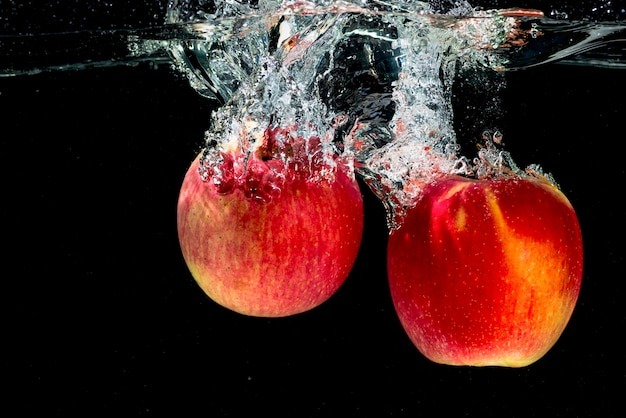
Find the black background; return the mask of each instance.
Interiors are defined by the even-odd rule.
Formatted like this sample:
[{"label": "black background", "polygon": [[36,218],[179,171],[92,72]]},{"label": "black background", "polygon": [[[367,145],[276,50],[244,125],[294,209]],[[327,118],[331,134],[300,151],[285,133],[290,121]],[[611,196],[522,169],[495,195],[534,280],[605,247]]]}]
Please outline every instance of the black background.
[{"label": "black background", "polygon": [[[622,399],[626,386],[626,356],[621,339],[626,328],[624,238],[624,123],[626,116],[625,71],[551,65],[506,74],[507,87],[500,93],[502,113],[497,120],[507,148],[521,167],[534,162],[553,174],[579,214],[584,239],[585,267],[582,290],[574,315],[560,340],[544,358],[523,369],[452,367],[434,364],[425,359],[406,337],[394,313],[386,282],[385,263],[387,233],[382,206],[364,186],[366,224],[361,250],[354,269],[342,288],[325,304],[307,313],[284,319],[250,318],[233,313],[211,302],[194,283],[181,256],[176,235],[176,204],[179,187],[188,165],[201,146],[213,104],[199,96],[167,66],[146,65],[54,73],[0,79],[0,148],[2,297],[1,407],[13,410],[12,416],[94,415],[245,416],[260,414],[301,417],[343,416],[616,417],[626,414]],[[459,136],[475,134],[461,126],[481,96],[465,90],[456,96]]]}]

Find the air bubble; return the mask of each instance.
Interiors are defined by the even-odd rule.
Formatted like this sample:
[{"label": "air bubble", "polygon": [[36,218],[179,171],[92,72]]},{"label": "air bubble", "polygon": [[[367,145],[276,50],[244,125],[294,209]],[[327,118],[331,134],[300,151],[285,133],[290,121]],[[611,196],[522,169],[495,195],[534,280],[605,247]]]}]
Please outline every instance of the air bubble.
[{"label": "air bubble", "polygon": [[549,14],[551,18],[562,20],[567,20],[569,16],[568,15],[566,12],[560,11],[553,9]]},{"label": "air bubble", "polygon": [[[213,115],[213,124],[207,135],[201,175],[223,193],[240,187],[251,200],[266,203],[277,197],[285,183],[297,178],[313,181],[331,180],[338,168],[360,175],[387,208],[390,230],[401,225],[405,211],[418,202],[425,186],[451,174],[481,177],[505,173],[521,173],[508,153],[499,149],[504,137],[500,131],[486,132],[484,147],[473,162],[461,155],[453,124],[452,87],[459,72],[476,69],[501,70],[505,64],[503,56],[493,52],[500,46],[518,42],[517,20],[491,11],[473,11],[467,2],[455,2],[446,8],[448,15],[422,1],[388,2],[342,2],[324,1],[283,3],[279,1],[244,2],[217,0],[213,14],[203,6],[197,10],[169,8],[170,23],[202,16],[207,22],[193,24],[202,39],[171,47],[171,53],[199,93],[225,102]],[[219,26],[207,23],[218,18]]]}]

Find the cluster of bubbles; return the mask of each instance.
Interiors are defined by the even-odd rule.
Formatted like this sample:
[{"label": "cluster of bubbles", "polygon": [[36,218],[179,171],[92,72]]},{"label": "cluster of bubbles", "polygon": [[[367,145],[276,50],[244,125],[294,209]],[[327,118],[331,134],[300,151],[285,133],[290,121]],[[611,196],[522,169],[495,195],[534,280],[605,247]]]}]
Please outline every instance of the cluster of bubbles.
[{"label": "cluster of bubbles", "polygon": [[[425,185],[444,175],[456,174],[480,176],[493,175],[494,170],[523,173],[506,153],[497,147],[498,135],[490,135],[477,158],[471,161],[460,155],[453,126],[452,84],[459,70],[480,67],[497,71],[503,67],[503,58],[494,51],[511,40],[516,24],[515,18],[492,11],[477,12],[466,1],[429,3],[413,0],[396,2],[377,0],[332,1],[229,0],[171,1],[168,10],[168,23],[191,23],[189,37],[171,45],[170,50],[178,69],[187,75],[192,85],[200,94],[223,103],[212,115],[212,126],[207,132],[203,163],[205,177],[220,173],[212,168],[224,166],[224,151],[235,150],[251,156],[267,137],[267,130],[289,127],[291,133],[278,138],[311,138],[322,145],[322,156],[331,173],[338,160],[349,163],[386,205],[390,229],[399,226],[406,209],[415,204]],[[284,153],[276,156],[287,166],[290,156]]]}]

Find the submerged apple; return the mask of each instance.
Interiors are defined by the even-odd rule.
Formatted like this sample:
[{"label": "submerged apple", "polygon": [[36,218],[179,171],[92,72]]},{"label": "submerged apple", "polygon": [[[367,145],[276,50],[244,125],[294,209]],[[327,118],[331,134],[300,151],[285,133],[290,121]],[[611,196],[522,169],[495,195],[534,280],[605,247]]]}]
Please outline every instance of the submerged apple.
[{"label": "submerged apple", "polygon": [[425,356],[434,362],[452,365],[495,366],[521,367],[537,361],[554,345],[568,322],[573,311],[581,286],[583,255],[580,227],[574,209],[562,193],[544,179],[515,177],[475,180],[453,176],[426,187],[422,199],[409,211],[401,227],[390,234],[388,249],[388,273],[393,303],[402,324],[412,341]]},{"label": "submerged apple", "polygon": [[198,156],[191,165],[184,179],[178,202],[178,234],[183,255],[193,277],[210,298],[221,305],[239,313],[253,316],[276,317],[292,315],[309,310],[321,304],[334,294],[349,274],[359,249],[363,226],[363,206],[361,194],[353,173],[339,161],[334,161],[332,166],[322,157],[320,139],[291,136],[288,131],[267,128],[261,145],[253,153],[245,155],[240,149],[225,150],[220,154],[218,163],[211,165]]}]

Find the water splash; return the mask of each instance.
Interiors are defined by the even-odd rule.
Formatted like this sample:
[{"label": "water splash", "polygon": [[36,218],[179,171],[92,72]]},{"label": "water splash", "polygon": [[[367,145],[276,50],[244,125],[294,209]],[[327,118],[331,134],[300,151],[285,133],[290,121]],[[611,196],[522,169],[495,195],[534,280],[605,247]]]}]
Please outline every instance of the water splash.
[{"label": "water splash", "polygon": [[295,1],[261,0],[257,3],[231,0],[213,2],[171,1],[167,22],[190,24],[195,34],[185,41],[171,43],[169,50],[177,69],[187,75],[192,86],[201,94],[224,103],[213,115],[211,128],[207,133],[201,175],[225,194],[238,185],[251,197],[263,204],[277,195],[293,171],[313,181],[330,178],[338,167],[361,176],[387,208],[389,230],[399,227],[407,210],[417,203],[425,186],[451,174],[479,177],[513,175],[546,177],[537,165],[520,171],[509,154],[499,148],[499,135],[489,135],[475,159],[471,160],[461,155],[453,125],[452,88],[455,78],[477,68],[501,72],[508,63],[508,56],[499,53],[503,49],[521,47],[541,34],[534,24],[523,26],[521,18],[541,18],[542,12],[520,9],[476,11],[466,2],[435,2],[436,6],[420,1],[387,2],[378,0],[348,1]]},{"label": "water splash", "polygon": [[[28,76],[48,72],[85,70],[121,66],[137,66],[147,63],[151,68],[174,62],[180,71],[196,74],[194,87],[202,94],[215,100],[222,94],[214,89],[229,83],[213,84],[205,70],[213,67],[207,65],[207,53],[215,54],[210,60],[233,60],[232,72],[217,76],[225,79],[238,79],[247,69],[242,65],[243,73],[237,74],[239,54],[220,56],[218,40],[226,42],[238,33],[244,33],[247,20],[264,15],[277,14],[278,2],[247,3],[234,1],[220,3],[230,5],[218,13],[214,0],[171,0],[167,9],[167,20],[160,24],[153,24],[140,20],[133,24],[124,20],[116,26],[81,19],[57,20],[51,23],[32,20],[28,13],[34,6],[26,3],[21,7],[8,8],[4,17],[7,23],[0,33],[0,77]],[[459,23],[466,22],[473,16],[505,26],[515,23],[512,31],[499,31],[511,35],[511,39],[497,47],[500,55],[506,56],[504,70],[517,69],[544,64],[548,62],[604,68],[626,68],[626,11],[613,5],[610,0],[579,3],[559,3],[558,7],[544,10],[545,14],[534,14],[522,9],[487,10],[476,7],[474,11],[466,2],[430,0],[434,21],[441,21],[453,28],[456,17],[460,18]],[[380,2],[363,1],[336,3],[342,7],[367,16],[402,12],[397,2],[390,2],[395,8]],[[147,20],[157,22],[163,18],[153,12]],[[497,8],[502,2],[476,1]],[[324,3],[328,12],[337,12],[329,1]],[[253,47],[249,55],[253,64],[255,55]],[[290,14],[297,14],[298,10],[294,9]]]},{"label": "water splash", "polygon": [[[361,175],[387,207],[391,229],[401,224],[404,212],[418,201],[423,186],[444,175],[459,174],[481,177],[509,173],[541,173],[539,166],[520,171],[509,155],[500,150],[495,140],[485,141],[476,159],[469,160],[460,153],[453,127],[451,91],[454,80],[479,68],[495,71],[519,69],[551,62],[626,68],[626,24],[620,19],[624,11],[615,9],[609,0],[599,3],[592,16],[618,16],[610,21],[564,21],[577,13],[572,7],[549,10],[548,18],[538,11],[520,9],[486,10],[475,8],[465,1],[369,0],[338,1],[222,0],[170,0],[164,26],[117,30],[80,30],[57,33],[19,33],[0,36],[0,59],[0,77],[7,77],[145,62],[172,64],[200,94],[223,105],[213,114],[211,129],[207,132],[202,174],[224,192],[238,183],[248,185],[249,196],[262,202],[276,196],[290,169],[314,180],[330,178],[338,167]],[[258,173],[258,159],[269,171],[263,174],[267,187],[246,180],[249,173]],[[241,153],[235,159],[227,156],[231,150]]]}]

